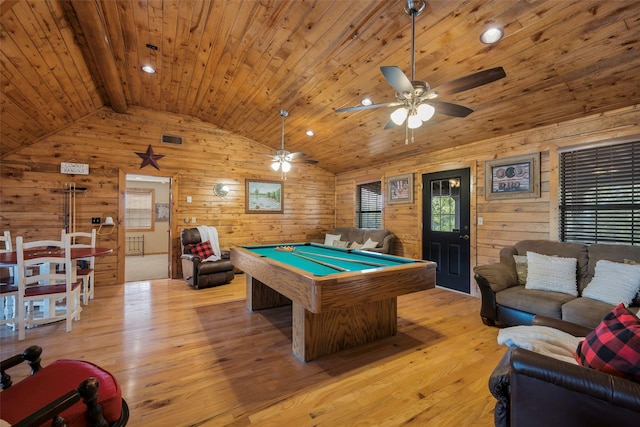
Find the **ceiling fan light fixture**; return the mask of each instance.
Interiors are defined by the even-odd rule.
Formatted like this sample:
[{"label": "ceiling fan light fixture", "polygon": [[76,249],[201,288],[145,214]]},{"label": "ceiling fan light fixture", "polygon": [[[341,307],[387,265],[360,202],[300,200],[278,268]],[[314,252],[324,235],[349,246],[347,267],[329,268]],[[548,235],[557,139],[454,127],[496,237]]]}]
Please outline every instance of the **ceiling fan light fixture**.
[{"label": "ceiling fan light fixture", "polygon": [[417,114],[423,122],[430,120],[433,116],[435,112],[435,108],[433,106],[429,104],[423,103],[417,109]]},{"label": "ceiling fan light fixture", "polygon": [[408,111],[403,107],[401,107],[397,109],[390,115],[391,120],[397,125],[401,125],[404,122],[408,115]]},{"label": "ceiling fan light fixture", "polygon": [[480,37],[481,42],[485,44],[493,44],[501,40],[504,34],[502,28],[494,26],[489,28],[482,33]]},{"label": "ceiling fan light fixture", "polygon": [[278,171],[280,168],[281,161],[275,161],[271,164],[271,168],[275,171]]},{"label": "ceiling fan light fixture", "polygon": [[407,120],[407,124],[408,128],[412,129],[416,129],[422,125],[422,121],[419,115],[418,114],[414,114],[409,116]]},{"label": "ceiling fan light fixture", "polygon": [[287,161],[286,160],[281,163],[282,172],[287,173],[291,170],[291,164]]}]

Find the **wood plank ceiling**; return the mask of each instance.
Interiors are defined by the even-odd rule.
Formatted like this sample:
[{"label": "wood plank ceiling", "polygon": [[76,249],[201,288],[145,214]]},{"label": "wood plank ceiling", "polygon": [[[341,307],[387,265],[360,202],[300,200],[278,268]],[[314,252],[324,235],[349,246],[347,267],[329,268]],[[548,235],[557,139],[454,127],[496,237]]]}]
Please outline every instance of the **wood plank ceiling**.
[{"label": "wood plank ceiling", "polygon": [[[0,3],[1,125],[2,157],[108,105],[119,113],[134,105],[193,116],[278,150],[280,143],[280,108],[290,111],[286,124],[286,148],[290,151],[303,151],[319,161],[319,166],[335,173],[435,150],[458,147],[471,142],[636,104],[640,102],[640,1],[548,0],[429,0],[425,12],[416,18],[416,78],[435,86],[477,71],[502,65],[508,77],[490,84],[450,96],[445,100],[474,108],[476,112],[463,119],[438,114],[415,132],[415,143],[405,144],[405,127],[383,130],[392,110],[384,108],[352,113],[337,113],[333,110],[356,105],[367,95],[377,103],[395,101],[394,91],[380,73],[380,65],[397,65],[410,76],[411,18],[403,12],[404,0],[314,0],[244,0],[214,1],[190,0],[90,0],[69,2],[65,0],[5,0]],[[492,23],[504,27],[505,38],[490,47],[479,42],[480,32]],[[140,71],[146,63],[158,69],[152,76]],[[316,132],[314,137],[305,136],[307,128]]]}]

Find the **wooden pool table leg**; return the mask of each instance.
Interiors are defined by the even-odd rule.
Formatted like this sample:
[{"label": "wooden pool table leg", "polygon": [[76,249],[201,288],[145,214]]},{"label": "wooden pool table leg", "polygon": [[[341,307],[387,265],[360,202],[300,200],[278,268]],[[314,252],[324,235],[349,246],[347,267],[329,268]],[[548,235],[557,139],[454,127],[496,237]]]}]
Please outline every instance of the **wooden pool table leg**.
[{"label": "wooden pool table leg", "polygon": [[302,361],[307,362],[329,354],[394,335],[397,333],[397,296],[389,299],[367,303],[352,307],[337,309],[321,313],[312,313],[294,301],[292,311],[292,346],[294,355]]},{"label": "wooden pool table leg", "polygon": [[246,306],[251,312],[259,310],[284,306],[291,305],[291,300],[252,277],[251,275],[245,274],[246,278]]}]

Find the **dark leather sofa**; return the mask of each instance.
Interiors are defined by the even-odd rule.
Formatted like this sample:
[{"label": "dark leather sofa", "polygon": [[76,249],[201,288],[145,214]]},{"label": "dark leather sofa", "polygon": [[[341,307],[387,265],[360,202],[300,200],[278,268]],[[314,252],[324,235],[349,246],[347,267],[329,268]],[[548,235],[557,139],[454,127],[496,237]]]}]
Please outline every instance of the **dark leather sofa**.
[{"label": "dark leather sofa", "polygon": [[196,244],[201,242],[201,237],[197,228],[181,229],[181,241],[182,253],[181,257],[183,277],[187,283],[197,289],[203,289],[226,284],[232,281],[234,277],[234,268],[230,260],[230,255],[229,251],[222,251],[221,255],[222,259],[217,261],[211,261],[203,262],[199,256],[193,255],[189,252],[188,244]]},{"label": "dark leather sofa", "polygon": [[[489,380],[489,389],[497,401],[494,412],[495,426],[520,426],[571,427],[640,425],[640,387],[638,383],[585,367],[574,365],[521,348],[510,347],[493,372]],[[586,336],[590,329],[564,321],[542,316],[535,316],[532,324],[552,327],[577,336]]]}]

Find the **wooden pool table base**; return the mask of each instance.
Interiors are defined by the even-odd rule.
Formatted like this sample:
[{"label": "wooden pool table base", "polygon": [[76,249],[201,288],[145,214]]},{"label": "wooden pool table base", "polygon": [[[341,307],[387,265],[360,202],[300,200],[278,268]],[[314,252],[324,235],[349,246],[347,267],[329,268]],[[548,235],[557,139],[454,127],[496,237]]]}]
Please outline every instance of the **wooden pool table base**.
[{"label": "wooden pool table base", "polygon": [[292,351],[299,360],[307,362],[333,353],[395,335],[397,331],[397,297],[365,303],[350,307],[333,309],[322,313],[314,313],[307,310],[301,305],[292,301],[250,276],[246,274],[247,288],[247,309],[254,311],[288,305],[292,305]]}]

